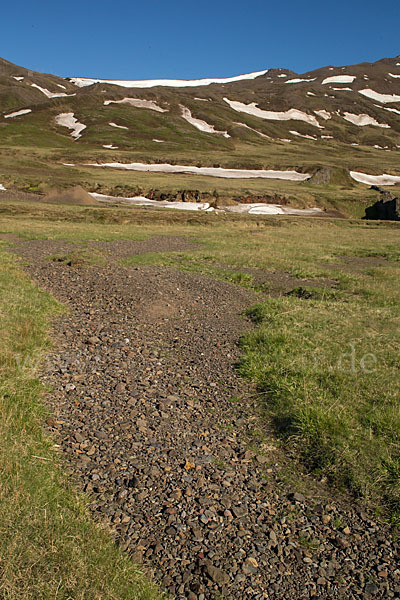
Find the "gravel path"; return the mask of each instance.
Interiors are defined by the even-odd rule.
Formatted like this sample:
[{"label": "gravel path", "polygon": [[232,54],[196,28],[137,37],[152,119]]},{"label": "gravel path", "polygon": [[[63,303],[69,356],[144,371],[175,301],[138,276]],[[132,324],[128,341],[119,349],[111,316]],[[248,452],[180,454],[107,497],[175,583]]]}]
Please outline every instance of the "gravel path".
[{"label": "gravel path", "polygon": [[[281,482],[272,436],[267,434],[259,444],[253,430],[260,426],[256,403],[247,384],[237,377],[234,367],[240,356],[237,340],[250,325],[240,313],[260,297],[245,289],[196,274],[155,267],[119,268],[113,259],[149,250],[149,242],[96,243],[113,260],[105,267],[78,267],[45,260],[46,256],[71,250],[71,244],[36,241],[21,243],[16,251],[32,264],[26,268],[38,284],[68,306],[70,310],[53,324],[57,350],[49,356],[42,379],[55,390],[48,398],[54,416],[48,423],[61,447],[68,469],[81,488],[91,495],[91,510],[109,523],[119,544],[147,567],[174,598],[194,600],[225,599],[400,598],[399,543],[392,540],[389,533],[359,507],[311,493],[305,496]],[[152,242],[152,251],[179,249],[189,241],[157,237]]]}]

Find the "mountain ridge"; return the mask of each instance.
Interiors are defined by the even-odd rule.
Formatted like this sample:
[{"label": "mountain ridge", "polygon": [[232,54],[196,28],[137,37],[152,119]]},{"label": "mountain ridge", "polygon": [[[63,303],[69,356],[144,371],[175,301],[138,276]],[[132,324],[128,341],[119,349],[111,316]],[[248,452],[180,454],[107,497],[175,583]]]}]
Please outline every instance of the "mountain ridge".
[{"label": "mountain ridge", "polygon": [[[35,148],[51,157],[51,171],[72,164],[77,168],[113,164],[115,168],[138,164],[188,165],[193,169],[199,167],[263,171],[295,171],[311,176],[320,169],[328,168],[334,173],[343,169],[348,173],[343,183],[352,191],[351,172],[373,176],[390,176],[396,186],[399,171],[400,127],[400,58],[395,57],[352,65],[323,67],[304,73],[296,73],[288,69],[271,69],[227,78],[178,81],[178,85],[154,85],[167,80],[126,81],[96,80],[39,73],[0,59],[0,147],[6,152],[8,148]],[[261,181],[256,193],[274,194],[276,190],[261,188]],[[164,178],[178,177],[170,169]],[[155,175],[143,175],[141,181],[149,181]],[[126,170],[117,176],[129,180]],[[75,183],[84,184],[80,178]]]}]

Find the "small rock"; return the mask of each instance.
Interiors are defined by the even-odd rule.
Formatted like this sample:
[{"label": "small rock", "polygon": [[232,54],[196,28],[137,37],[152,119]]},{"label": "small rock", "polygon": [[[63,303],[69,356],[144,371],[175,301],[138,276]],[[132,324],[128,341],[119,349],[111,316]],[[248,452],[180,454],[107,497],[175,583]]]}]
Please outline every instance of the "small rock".
[{"label": "small rock", "polygon": [[331,516],[329,515],[323,515],[322,517],[322,521],[324,525],[327,525],[331,520]]},{"label": "small rock", "polygon": [[300,503],[305,503],[306,501],[306,500],[305,496],[300,493],[297,492],[292,495],[293,500]]},{"label": "small rock", "polygon": [[246,574],[253,574],[257,571],[258,565],[257,560],[251,557],[248,557],[245,561],[242,567],[243,572]]},{"label": "small rock", "polygon": [[238,505],[240,506],[236,506],[232,507],[232,511],[236,518],[241,518],[247,515],[248,513],[247,506],[245,505]]},{"label": "small rock", "polygon": [[222,586],[229,582],[229,575],[222,570],[214,566],[208,559],[205,564],[206,571],[211,580],[215,582],[217,585]]}]

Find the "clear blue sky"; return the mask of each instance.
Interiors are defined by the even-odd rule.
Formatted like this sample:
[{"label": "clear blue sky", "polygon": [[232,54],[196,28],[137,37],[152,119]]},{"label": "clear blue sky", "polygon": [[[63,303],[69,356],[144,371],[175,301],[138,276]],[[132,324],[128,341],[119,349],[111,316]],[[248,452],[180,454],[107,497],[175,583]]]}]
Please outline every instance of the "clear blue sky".
[{"label": "clear blue sky", "polygon": [[3,3],[1,14],[0,56],[22,66],[63,76],[81,76],[113,79],[180,78],[221,77],[256,71],[272,67],[287,67],[299,73],[330,64],[340,65],[371,61],[400,54],[400,0],[350,0],[296,0],[202,0],[162,0],[120,0],[116,1],[72,0],[21,0]]}]

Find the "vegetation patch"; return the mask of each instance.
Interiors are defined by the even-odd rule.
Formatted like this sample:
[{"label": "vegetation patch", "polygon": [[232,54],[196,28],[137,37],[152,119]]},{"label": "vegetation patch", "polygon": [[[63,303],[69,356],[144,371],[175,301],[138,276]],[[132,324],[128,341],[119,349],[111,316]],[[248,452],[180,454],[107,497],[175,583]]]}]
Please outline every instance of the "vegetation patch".
[{"label": "vegetation patch", "polygon": [[337,299],[341,297],[341,293],[339,291],[328,288],[322,288],[310,286],[298,286],[292,290],[286,295],[291,296],[295,296],[293,297],[309,300],[332,300]]},{"label": "vegetation patch", "polygon": [[390,306],[376,308],[360,300],[344,303],[328,300],[324,302],[310,298],[307,303],[295,295],[269,300],[248,310],[247,315],[259,326],[242,339],[244,355],[239,372],[255,381],[259,390],[265,417],[271,420],[280,436],[287,442],[288,448],[300,455],[310,469],[340,487],[347,488],[386,507],[395,519],[400,517],[400,413],[396,390],[400,363],[397,350],[397,328],[398,310]]}]

